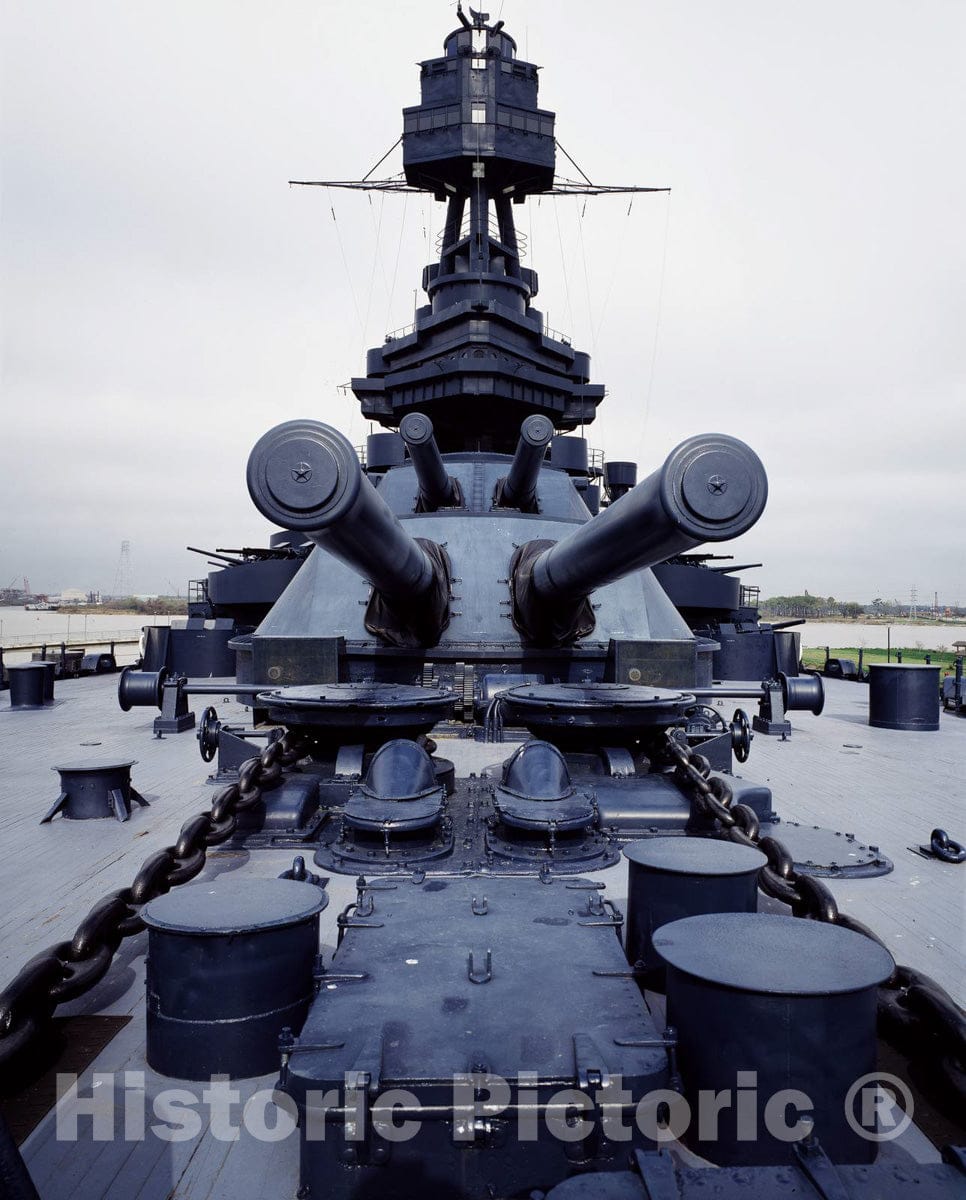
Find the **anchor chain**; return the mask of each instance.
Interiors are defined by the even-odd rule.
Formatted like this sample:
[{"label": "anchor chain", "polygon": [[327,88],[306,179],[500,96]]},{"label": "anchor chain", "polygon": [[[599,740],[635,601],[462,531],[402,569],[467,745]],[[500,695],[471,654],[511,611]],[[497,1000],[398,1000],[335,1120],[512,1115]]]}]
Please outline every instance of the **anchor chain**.
[{"label": "anchor chain", "polygon": [[260,755],[242,763],[237,781],[218,791],[210,808],[185,821],[175,844],[157,851],[147,858],[128,887],[108,893],[93,906],[70,939],[51,946],[32,957],[0,994],[0,1067],[4,1067],[39,1033],[58,1006],[87,992],[105,976],[122,941],[146,928],[139,912],[144,904],[195,878],[204,869],[208,849],[226,842],[235,832],[239,814],[259,803],[265,790],[277,783],[284,771],[305,755],[303,735],[290,731],[270,743]]},{"label": "anchor chain", "polygon": [[[762,836],[757,815],[748,805],[733,803],[734,793],[726,778],[712,774],[708,759],[688,746],[674,729],[666,731],[663,754],[692,801],[692,816],[714,819],[719,825],[718,835],[763,852],[769,861],[759,871],[758,886],[764,893],[790,906],[794,915],[841,926],[870,938],[889,951],[880,938],[864,923],[840,911],[832,892],[820,880],[795,870],[793,856],[784,843],[771,835]],[[919,971],[897,964],[891,976],[878,989],[878,1030],[883,1039],[900,1047],[913,1048],[918,1056],[928,1055],[952,1091],[966,1101],[966,1015],[937,981]]]},{"label": "anchor chain", "polygon": [[946,831],[940,828],[936,828],[931,832],[929,849],[933,856],[948,863],[958,864],[966,861],[966,848],[960,843],[950,838]]}]

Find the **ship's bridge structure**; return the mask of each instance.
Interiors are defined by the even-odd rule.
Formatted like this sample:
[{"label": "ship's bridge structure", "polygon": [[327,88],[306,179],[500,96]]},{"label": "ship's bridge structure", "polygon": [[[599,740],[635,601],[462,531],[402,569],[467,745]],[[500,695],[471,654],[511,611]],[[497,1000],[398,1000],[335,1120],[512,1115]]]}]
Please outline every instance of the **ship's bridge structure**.
[{"label": "ship's bridge structure", "polygon": [[[438,261],[424,268],[422,285],[429,302],[418,309],[413,329],[368,352],[366,377],[351,381],[364,417],[394,429],[408,412],[421,411],[431,417],[441,451],[513,451],[523,418],[536,413],[546,414],[559,434],[592,422],[605,387],[590,382],[590,358],[563,339],[546,334],[543,314],[531,304],[538,291],[537,272],[521,265],[521,245],[512,210],[530,195],[553,191],[556,149],[553,112],[538,107],[538,66],[516,58],[516,42],[484,13],[474,13],[472,22],[460,11],[461,26],[445,39],[443,56],[421,62],[421,103],[405,109],[402,140],[405,179],[409,189],[431,193],[447,207]],[[466,404],[474,404],[473,420],[466,421]]]}]

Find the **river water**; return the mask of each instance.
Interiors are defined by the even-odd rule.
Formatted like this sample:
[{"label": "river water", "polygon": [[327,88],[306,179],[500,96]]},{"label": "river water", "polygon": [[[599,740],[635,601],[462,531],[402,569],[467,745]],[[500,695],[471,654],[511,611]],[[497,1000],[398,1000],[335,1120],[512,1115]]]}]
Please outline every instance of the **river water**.
[{"label": "river water", "polygon": [[909,624],[870,624],[855,622],[829,622],[808,620],[804,625],[794,627],[794,631],[801,632],[803,647],[857,647],[880,648],[892,647],[921,648],[927,650],[952,650],[954,641],[966,641],[966,624],[925,625]]},{"label": "river water", "polygon": [[[142,627],[149,624],[184,624],[185,617],[152,616],[141,614],[102,614],[93,609],[88,612],[82,609],[68,614],[60,611],[48,612],[27,611],[22,607],[0,607],[0,646],[4,651],[4,661],[8,664],[29,660],[31,652],[18,650],[17,646],[46,642],[53,649],[63,642],[93,650],[98,649],[113,640],[139,639]],[[137,656],[137,644],[118,648],[117,657],[120,663],[132,662]]]},{"label": "river water", "polygon": [[[19,607],[0,607],[0,644],[9,663],[28,658],[30,654],[17,654],[16,647],[27,642],[47,642],[53,647],[63,641],[93,649],[113,638],[139,638],[142,626],[149,624],[183,624],[184,618],[157,617],[140,614],[99,614],[95,610],[66,614],[62,612],[31,612]],[[803,647],[854,647],[885,648],[890,642],[893,647],[923,648],[928,650],[951,649],[955,641],[966,641],[966,625],[867,624],[863,623],[810,621],[793,628],[801,634]],[[118,658],[127,661],[135,656],[133,646],[131,654],[119,653]]]}]

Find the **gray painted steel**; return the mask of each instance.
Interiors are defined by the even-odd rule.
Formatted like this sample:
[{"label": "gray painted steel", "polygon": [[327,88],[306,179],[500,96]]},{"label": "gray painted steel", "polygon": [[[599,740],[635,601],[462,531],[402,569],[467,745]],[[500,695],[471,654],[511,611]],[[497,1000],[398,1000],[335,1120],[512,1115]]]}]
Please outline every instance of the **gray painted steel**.
[{"label": "gray painted steel", "polygon": [[870,939],[838,926],[770,914],[726,913],[688,917],[664,926],[654,934],[653,945],[667,964],[667,1013],[679,1036],[679,1061],[687,1100],[696,1112],[702,1092],[738,1091],[743,1083],[753,1090],[746,1100],[755,1119],[746,1120],[737,1100],[719,1113],[716,1126],[690,1125],[685,1140],[691,1148],[718,1165],[775,1165],[793,1160],[792,1141],[779,1138],[765,1116],[769,1100],[787,1088],[804,1094],[796,1104],[814,1123],[814,1130],[832,1161],[854,1163],[873,1162],[876,1144],[855,1131],[848,1123],[846,1105],[852,1085],[876,1068],[876,987],[893,973],[892,955]]},{"label": "gray painted steel", "polygon": [[767,479],[762,464],[751,449],[735,438],[710,434],[689,439],[676,448],[661,467],[581,529],[545,552],[533,566],[535,590],[545,598],[577,598],[638,568],[649,567],[702,542],[724,540],[741,535],[759,519],[767,498]]},{"label": "gray painted steel", "polygon": [[709,1193],[717,1200],[820,1200],[894,1200],[964,1200],[966,1196],[966,1174],[962,1151],[950,1153],[948,1161],[919,1163],[898,1152],[871,1166],[830,1166],[820,1150],[803,1158],[819,1158],[820,1171],[800,1160],[780,1167],[741,1167],[715,1170],[712,1181],[706,1168],[684,1165],[665,1151],[635,1155],[636,1173],[592,1173],[576,1176],[550,1190],[545,1200],[708,1200]]},{"label": "gray painted steel", "polygon": [[78,820],[114,817],[122,823],[130,817],[132,797],[144,808],[148,804],[131,785],[131,768],[138,760],[131,759],[120,762],[101,759],[79,761],[54,767],[60,778],[61,794],[54,806],[42,820],[45,824],[58,812],[62,812],[65,819]]},{"label": "gray painted steel", "polygon": [[871,664],[869,668],[869,724],[875,727],[906,731],[938,731],[940,719],[940,667],[912,664]]},{"label": "gray painted steel", "polygon": [[[509,879],[483,876],[415,881],[410,877],[371,880],[342,924],[345,935],[282,1076],[282,1086],[302,1112],[301,1178],[305,1200],[330,1200],[371,1195],[391,1200],[411,1200],[415,1196],[522,1196],[567,1177],[576,1158],[587,1165],[620,1165],[631,1146],[648,1144],[636,1127],[628,1143],[610,1143],[596,1135],[592,1121],[578,1147],[552,1136],[541,1116],[532,1142],[517,1137],[516,1106],[528,1100],[542,1107],[564,1087],[597,1096],[604,1080],[619,1077],[635,1103],[667,1080],[667,1057],[638,990],[626,973],[613,914],[602,905],[597,885],[584,880]],[[337,1111],[345,1099],[347,1080],[365,1072],[365,1107],[371,1111],[388,1090],[403,1088],[432,1113],[419,1122],[412,1140],[390,1145],[371,1130],[361,1144],[346,1141],[339,1111],[318,1112],[319,1096],[334,1089]],[[509,1109],[476,1126],[454,1106],[454,1076],[468,1082],[468,1073],[506,1080]]]},{"label": "gray painted steel", "polygon": [[429,511],[459,503],[459,491],[448,473],[435,440],[431,421],[424,414],[413,412],[404,417],[400,425],[400,434],[407,448],[419,481],[419,491],[421,504],[424,510]]},{"label": "gray painted steel", "polygon": [[624,847],[623,853],[629,864],[628,899],[625,951],[629,964],[643,964],[642,985],[664,991],[666,974],[664,963],[653,947],[653,935],[663,926],[680,919],[705,913],[738,912],[754,913],[757,909],[757,873],[768,861],[764,854],[749,847],[715,839],[663,837],[632,842]]},{"label": "gray painted steel", "polygon": [[42,708],[47,702],[47,689],[48,665],[53,671],[54,663],[31,662],[23,664],[14,664],[5,668],[9,679],[10,701],[10,709],[27,709]]},{"label": "gray painted steel", "polygon": [[147,1061],[156,1072],[177,1078],[199,1080],[221,1073],[238,1079],[266,1074],[279,1062],[278,1039],[284,1027],[300,1030],[315,992],[314,971],[318,949],[318,915],[329,901],[323,889],[287,880],[217,880],[185,886],[148,903],[140,913],[149,930],[147,993]]},{"label": "gray painted steel", "polygon": [[254,447],[249,459],[247,477],[252,500],[267,519],[304,531],[307,536],[371,581],[377,590],[388,597],[409,600],[425,593],[433,584],[434,568],[425,551],[407,535],[381,496],[364,475],[351,444],[337,431],[317,421],[289,421],[267,432]]}]

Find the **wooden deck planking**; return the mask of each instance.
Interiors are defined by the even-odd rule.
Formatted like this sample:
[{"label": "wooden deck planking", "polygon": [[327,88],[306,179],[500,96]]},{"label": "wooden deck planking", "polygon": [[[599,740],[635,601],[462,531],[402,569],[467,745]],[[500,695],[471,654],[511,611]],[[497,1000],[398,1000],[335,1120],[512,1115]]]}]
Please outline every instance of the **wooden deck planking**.
[{"label": "wooden deck planking", "polygon": [[[35,951],[71,934],[84,911],[110,889],[127,885],[146,855],[171,842],[182,822],[209,803],[213,790],[204,782],[208,772],[191,733],[152,738],[150,710],[119,713],[112,676],[57,683],[63,703],[44,713],[0,714],[0,749],[9,765],[0,781],[0,831],[5,849],[1,878],[6,902],[0,916],[0,972],[7,976]],[[966,971],[963,953],[964,870],[915,857],[906,847],[925,841],[934,825],[946,826],[954,837],[964,837],[960,783],[966,761],[966,720],[944,713],[939,734],[875,730],[867,725],[867,689],[861,685],[826,680],[828,697],[825,715],[793,714],[794,735],[787,743],[758,734],[744,774],[770,785],[783,818],[843,829],[877,845],[897,863],[895,873],[883,879],[831,882],[844,908],[863,920],[886,922],[879,932],[905,961],[931,973],[960,996]],[[54,763],[80,754],[138,758],[132,780],[153,801],[149,810],[136,807],[129,823],[56,821],[41,828],[37,823],[57,794]],[[512,748],[451,739],[443,748],[464,772],[501,760]],[[214,854],[211,872],[236,866]],[[100,740],[102,746],[84,748],[80,743]],[[218,705],[226,715],[237,705]]]},{"label": "wooden deck planking", "polygon": [[[77,1196],[124,1200],[201,1200],[205,1197],[231,1197],[235,1200],[261,1200],[272,1191],[265,1191],[268,1179],[285,1195],[295,1195],[297,1168],[297,1138],[274,1144],[255,1139],[241,1127],[240,1116],[246,1102],[255,1092],[272,1090],[275,1074],[231,1084],[240,1097],[231,1109],[231,1120],[239,1129],[238,1141],[227,1141],[215,1133],[206,1118],[202,1084],[165,1078],[145,1067],[143,1060],[143,1024],[132,1023],[82,1076],[78,1089],[82,1103],[93,1094],[95,1071],[109,1074],[116,1083],[105,1081],[102,1102],[106,1110],[113,1101],[115,1138],[99,1142],[90,1140],[90,1116],[78,1116],[79,1142],[56,1139],[56,1117],[52,1113],[25,1143],[24,1154],[43,1200],[73,1200]],[[202,1119],[200,1131],[185,1140],[167,1141],[150,1134],[151,1126],[168,1121],[164,1110],[154,1108],[158,1095],[170,1089],[185,1094],[176,1101],[193,1109]],[[132,1103],[142,1108],[147,1136],[141,1140],[136,1122],[125,1137],[125,1089],[140,1079],[144,1084],[144,1104],[137,1095]],[[66,1097],[59,1105],[63,1116],[76,1107]],[[132,1080],[124,1072],[135,1072]]]},{"label": "wooden deck planking", "polygon": [[[265,1200],[269,1197],[295,1197],[298,1184],[298,1154],[296,1134],[275,1142],[262,1141],[242,1131],[237,1142],[228,1144],[206,1136],[177,1181],[173,1195],[180,1200],[219,1200],[223,1197],[230,1197],[234,1200]],[[261,1089],[272,1086],[274,1079],[257,1081]]]},{"label": "wooden deck planking", "polygon": [[[7,978],[36,950],[72,933],[80,917],[106,890],[127,885],[145,856],[172,841],[184,819],[210,804],[212,792],[192,733],[153,739],[147,709],[123,716],[116,708],[113,679],[92,679],[59,683],[65,703],[46,713],[0,716],[0,751],[11,765],[0,784],[0,831],[6,850],[1,878],[8,901],[0,917],[0,971]],[[882,878],[830,881],[841,907],[876,929],[900,960],[928,973],[961,998],[966,975],[963,933],[966,868],[923,861],[905,848],[926,840],[933,825],[944,825],[954,838],[966,835],[958,781],[966,765],[966,720],[944,714],[940,734],[875,731],[865,723],[866,688],[829,680],[826,715],[792,714],[794,734],[788,743],[759,735],[742,773],[773,788],[776,809],[784,819],[837,828],[877,844],[896,864],[896,871]],[[58,1142],[53,1112],[28,1138],[24,1153],[44,1200],[73,1200],[77,1196],[132,1200],[207,1200],[226,1196],[243,1200],[294,1194],[297,1183],[297,1142],[219,1141],[208,1127],[188,1142]],[[103,755],[137,758],[133,784],[155,802],[123,825],[110,821],[36,824],[56,796],[57,777],[49,768],[66,757]],[[81,1095],[90,1095],[92,1072],[144,1071],[149,1098],[165,1087],[201,1088],[162,1078],[144,1068],[144,934],[123,944],[113,971],[93,992],[59,1011],[130,1013],[136,1018],[108,1045],[82,1079]],[[294,851],[219,851],[212,852],[203,879],[234,869],[272,877],[290,865]],[[463,773],[501,761],[513,748],[448,739],[439,750]],[[322,915],[322,941],[329,953],[335,945],[335,916],[354,895],[354,880],[334,875],[329,882],[330,905]],[[626,875],[623,863],[598,875],[618,903],[625,903]],[[245,1095],[271,1084],[270,1078],[235,1084]],[[98,740],[97,729],[111,730],[101,746],[81,748],[80,741]],[[226,717],[234,706],[218,704],[219,713]]]},{"label": "wooden deck planking", "polygon": [[[57,695],[65,694],[65,702],[50,711],[11,713],[0,706],[0,753],[6,766],[0,778],[0,837],[5,850],[0,875],[4,903],[0,916],[0,979],[15,971],[28,955],[57,940],[71,936],[81,916],[106,892],[129,884],[141,862],[154,851],[170,844],[184,820],[209,804],[214,790],[204,782],[210,768],[201,761],[193,733],[174,735],[158,740],[151,735],[152,711],[140,709],[123,715],[116,704],[116,677],[105,676],[57,682]],[[112,821],[69,822],[58,816],[46,827],[38,823],[58,795],[58,778],[53,765],[89,757],[137,759],[132,771],[133,786],[151,802],[147,809],[134,804],[131,819],[123,824]],[[94,740],[102,745],[83,746]]]},{"label": "wooden deck planking", "polygon": [[898,961],[931,975],[962,1004],[966,992],[966,866],[924,860],[907,848],[928,842],[933,827],[944,827],[955,840],[966,840],[966,808],[963,804],[963,781],[966,776],[966,719],[943,713],[939,732],[890,731],[868,726],[868,687],[858,684],[826,679],[826,710],[818,719],[806,713],[792,713],[793,736],[787,742],[757,734],[749,761],[740,772],[772,787],[776,809],[783,818],[853,832],[861,842],[876,844],[896,865],[889,875],[872,879],[826,880],[844,911],[869,924],[889,946]]}]

